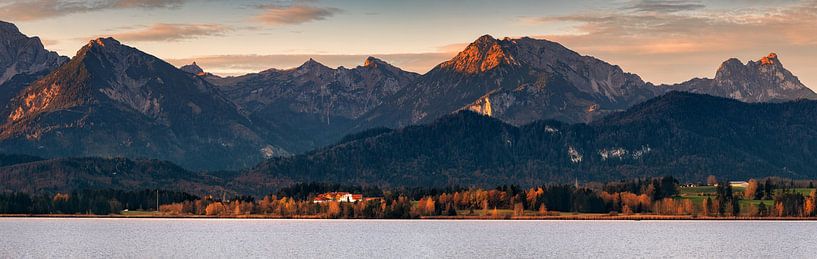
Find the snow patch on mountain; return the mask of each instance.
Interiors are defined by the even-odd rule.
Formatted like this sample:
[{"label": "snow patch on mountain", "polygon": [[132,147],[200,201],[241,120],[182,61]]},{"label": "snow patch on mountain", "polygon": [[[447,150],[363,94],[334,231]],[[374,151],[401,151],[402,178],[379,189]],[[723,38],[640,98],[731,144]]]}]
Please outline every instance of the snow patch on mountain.
[{"label": "snow patch on mountain", "polygon": [[573,146],[568,146],[568,154],[570,158],[570,161],[575,164],[582,162],[583,158],[582,154],[577,151]]},{"label": "snow patch on mountain", "polygon": [[610,159],[617,159],[621,160],[628,159],[640,159],[646,154],[650,153],[653,150],[648,146],[641,146],[639,149],[631,150],[619,147],[605,148],[598,150],[598,153],[603,161],[606,161]]}]

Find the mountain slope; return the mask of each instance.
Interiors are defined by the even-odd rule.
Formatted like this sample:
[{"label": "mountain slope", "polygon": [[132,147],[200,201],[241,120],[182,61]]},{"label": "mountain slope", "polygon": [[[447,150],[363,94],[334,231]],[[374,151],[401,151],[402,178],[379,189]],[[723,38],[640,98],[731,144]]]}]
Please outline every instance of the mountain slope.
[{"label": "mountain slope", "polygon": [[817,99],[817,94],[806,87],[790,72],[783,67],[775,53],[756,61],[751,61],[744,65],[734,58],[724,62],[714,79],[695,79],[681,84],[655,86],[642,80],[636,75],[624,72],[619,67],[588,56],[583,56],[554,42],[528,38],[498,40],[486,34],[473,42],[455,57],[439,65],[396,94],[383,105],[364,115],[355,128],[359,130],[377,126],[396,127],[432,121],[442,116],[461,110],[470,110],[497,118],[514,125],[523,125],[537,120],[552,119],[571,123],[592,121],[610,113],[623,110],[636,104],[671,91],[684,91],[732,98],[748,102],[778,102],[802,99]]},{"label": "mountain slope", "polygon": [[371,122],[378,126],[396,126],[427,122],[458,110],[471,110],[497,118],[515,125],[520,125],[542,119],[555,119],[568,122],[586,122],[610,112],[624,109],[634,104],[655,96],[654,87],[646,84],[636,75],[623,72],[619,67],[588,56],[582,56],[554,42],[529,38],[497,40],[485,34],[452,59],[440,64],[397,95],[385,105],[368,114],[364,122]]},{"label": "mountain slope", "polygon": [[[404,71],[374,57],[370,57],[365,60],[363,65],[349,69],[341,67],[337,69],[327,67],[311,59],[297,68],[286,70],[270,70],[234,78],[220,79],[209,77],[210,82],[220,85],[222,90],[233,100],[251,113],[253,118],[258,121],[282,127],[281,131],[291,134],[292,143],[284,146],[290,149],[302,152],[334,142],[345,134],[351,123],[365,113],[382,104],[384,99],[394,94],[416,78],[416,74]],[[193,70],[200,73],[204,71]]]},{"label": "mountain slope", "polygon": [[347,183],[422,186],[462,185],[533,184],[549,181],[569,182],[576,178],[583,180],[605,180],[667,175],[687,180],[702,180],[708,175],[713,174],[725,179],[743,179],[773,175],[796,178],[817,177],[817,152],[817,131],[810,126],[817,124],[817,101],[802,101],[774,104],[749,104],[729,99],[681,92],[673,92],[638,105],[624,112],[611,115],[592,124],[565,124],[553,121],[540,121],[518,127],[469,112],[462,112],[444,117],[428,125],[412,126],[397,130],[380,131],[348,138],[342,143],[299,156],[272,159],[247,172],[236,180],[260,189],[275,187],[263,184],[263,179],[281,181],[323,181]]},{"label": "mountain slope", "polygon": [[817,94],[801,83],[797,77],[784,68],[776,53],[772,53],[767,56],[761,58],[757,61],[750,61],[745,64],[736,59],[730,59],[724,62],[718,70],[714,79],[694,79],[677,85],[662,86],[668,91],[673,90],[707,94],[716,96],[727,97],[747,102],[779,102],[791,100],[806,99],[812,100],[817,99]]},{"label": "mountain slope", "polygon": [[213,86],[198,77],[179,70],[163,61],[138,50],[121,44],[112,38],[101,38],[92,41],[80,50],[74,58],[45,77],[31,84],[11,102],[12,109],[0,135],[0,151],[48,156],[105,156],[144,157],[170,160],[192,169],[217,169],[247,167],[266,157],[286,153],[267,142],[267,131],[256,126],[235,105]]},{"label": "mountain slope", "polygon": [[233,193],[235,190],[225,189],[226,181],[220,178],[200,173],[191,172],[169,162],[154,160],[133,160],[118,158],[113,159],[91,158],[60,158],[29,162],[0,167],[0,192],[13,191],[18,191],[30,193],[40,193],[69,192],[78,190],[95,189],[139,190],[148,189],[180,190],[201,195],[210,194],[215,194],[219,195],[225,192]]},{"label": "mountain slope", "polygon": [[8,166],[0,167],[0,190],[61,191],[88,188],[178,188],[196,193],[231,192],[265,194],[296,182],[328,182],[351,184],[393,186],[479,186],[488,187],[505,184],[531,185],[554,181],[561,182],[628,179],[652,176],[672,175],[684,181],[703,181],[709,174],[724,179],[746,179],[751,177],[780,176],[797,179],[817,177],[817,153],[817,131],[812,127],[817,121],[817,101],[804,100],[784,103],[745,103],[730,99],[682,92],[672,92],[589,124],[566,124],[554,121],[539,121],[522,126],[515,126],[468,111],[448,115],[430,124],[410,126],[400,129],[375,129],[348,136],[337,144],[298,156],[273,158],[243,172],[210,174],[189,172],[167,162],[143,160],[85,158],[44,159],[21,156],[0,156],[0,162],[9,160]]},{"label": "mountain slope", "polygon": [[[37,79],[45,75],[60,65],[66,62],[68,58],[60,56],[57,53],[46,50],[38,37],[29,37],[21,33],[15,25],[6,22],[0,21],[0,54],[0,113],[5,113],[9,107],[7,106],[11,98],[26,86]],[[5,118],[0,118],[0,123],[4,122]]]}]

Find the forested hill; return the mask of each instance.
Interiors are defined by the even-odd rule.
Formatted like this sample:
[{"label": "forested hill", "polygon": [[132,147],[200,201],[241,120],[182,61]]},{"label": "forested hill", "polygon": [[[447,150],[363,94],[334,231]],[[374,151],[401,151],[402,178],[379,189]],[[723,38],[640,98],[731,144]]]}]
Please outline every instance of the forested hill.
[{"label": "forested hill", "polygon": [[180,190],[198,194],[233,192],[262,195],[297,182],[324,182],[370,186],[470,186],[491,187],[505,184],[536,185],[549,182],[600,181],[671,175],[683,181],[703,181],[709,174],[725,180],[744,180],[751,177],[778,176],[796,179],[817,177],[817,129],[817,101],[799,101],[784,103],[745,103],[724,98],[687,93],[673,92],[590,124],[567,124],[555,121],[540,121],[522,126],[514,126],[493,118],[470,112],[451,114],[429,124],[395,129],[375,129],[348,136],[337,144],[301,155],[268,160],[251,169],[238,172],[201,173],[189,171],[165,161],[91,158],[61,158],[44,160],[36,157],[0,155],[0,191],[52,192],[85,189],[131,189],[158,188]]},{"label": "forested hill", "polygon": [[461,112],[444,117],[428,125],[412,126],[397,130],[380,129],[351,136],[336,145],[294,157],[271,159],[244,173],[235,181],[260,189],[271,188],[282,182],[297,181],[319,181],[364,184],[420,186],[465,185],[532,184],[551,181],[604,180],[650,176],[673,175],[683,180],[700,181],[710,174],[726,179],[746,179],[750,177],[781,176],[794,178],[817,177],[817,101],[799,101],[775,104],[763,103],[750,104],[724,98],[688,93],[672,92],[591,124],[565,124],[553,121],[541,121],[518,127],[470,112]]},{"label": "forested hill", "polygon": [[135,160],[120,158],[60,158],[44,160],[39,158],[16,155],[0,155],[0,192],[14,191],[30,193],[40,193],[69,192],[79,190],[89,190],[112,189],[133,191],[147,189],[182,190],[192,193],[201,194],[220,194],[224,192],[233,193],[238,191],[224,188],[226,181],[218,177],[196,172],[189,171],[169,162],[156,160],[140,159]]},{"label": "forested hill", "polygon": [[0,167],[8,166],[18,164],[31,162],[43,160],[43,158],[32,156],[25,155],[9,154],[0,154]]}]

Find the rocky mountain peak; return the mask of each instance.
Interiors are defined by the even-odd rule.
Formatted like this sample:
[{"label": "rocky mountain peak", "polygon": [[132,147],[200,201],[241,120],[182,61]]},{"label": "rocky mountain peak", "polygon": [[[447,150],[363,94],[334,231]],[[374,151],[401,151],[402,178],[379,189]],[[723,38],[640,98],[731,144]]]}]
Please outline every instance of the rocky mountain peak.
[{"label": "rocky mountain peak", "polygon": [[379,59],[371,56],[369,56],[364,60],[363,67],[374,68],[380,65],[387,65],[389,64],[384,61]]},{"label": "rocky mountain peak", "polygon": [[115,39],[111,37],[100,37],[89,42],[88,46],[95,47],[109,47],[120,46],[121,44],[120,42]]},{"label": "rocky mountain peak", "polygon": [[723,62],[719,68],[714,79],[704,79],[692,80],[667,89],[674,90],[680,90],[731,98],[747,102],[775,102],[802,99],[817,99],[817,95],[800,82],[798,78],[785,68],[776,53],[771,53],[755,61],[750,61],[745,64],[735,58],[731,58]]},{"label": "rocky mountain peak", "polygon": [[776,53],[770,53],[770,54],[760,59],[760,63],[764,65],[771,65],[779,63],[778,61],[778,57]]},{"label": "rocky mountain peak", "polygon": [[332,70],[332,69],[315,60],[311,58],[305,62],[294,70],[305,73],[310,72],[315,72],[328,70]]},{"label": "rocky mountain peak", "polygon": [[193,74],[200,76],[203,76],[207,74],[205,72],[195,61],[191,64],[180,67],[180,70]]},{"label": "rocky mountain peak", "polygon": [[761,57],[758,61],[750,61],[744,64],[739,60],[735,58],[731,58],[722,63],[716,74],[715,80],[719,81],[742,80],[752,78],[765,78],[764,81],[768,81],[767,83],[777,83],[785,81],[792,81],[792,83],[801,84],[797,78],[790,72],[784,68],[776,53],[770,53],[769,55]]},{"label": "rocky mountain peak", "polygon": [[741,73],[745,69],[745,65],[737,58],[730,58],[722,63],[718,69],[715,78],[715,79],[728,77],[732,74],[737,73]]},{"label": "rocky mountain peak", "polygon": [[[11,101],[7,122],[0,129],[0,146],[8,139],[21,150],[53,156],[73,155],[136,156],[172,160],[194,168],[206,164],[219,168],[236,168],[255,163],[267,155],[278,155],[286,152],[267,143],[266,130],[256,125],[246,117],[238,107],[212,85],[201,79],[195,77],[156,57],[110,38],[99,38],[89,42],[69,62],[29,85]],[[95,139],[94,145],[86,145],[84,139]],[[241,161],[227,156],[241,153]],[[39,151],[37,145],[47,146]]]},{"label": "rocky mountain peak", "polygon": [[498,40],[492,36],[488,34],[485,34],[476,39],[472,44],[479,46],[485,49],[485,47],[490,46],[496,43],[497,43]]},{"label": "rocky mountain peak", "polygon": [[[11,23],[0,21],[0,53],[0,86],[18,75],[30,75],[47,72],[53,69],[67,61],[66,57],[59,56],[56,52],[46,50],[38,37],[29,37],[21,33],[17,27]],[[0,96],[6,97],[1,94]]]},{"label": "rocky mountain peak", "polygon": [[440,65],[442,68],[451,69],[461,73],[474,74],[491,70],[502,64],[509,64],[514,63],[512,59],[497,39],[489,35],[483,35],[475,41],[467,46],[463,51],[459,53],[452,59]]},{"label": "rocky mountain peak", "polygon": [[2,21],[0,21],[0,33],[5,34],[20,34],[20,32],[16,25],[14,25],[14,24]]},{"label": "rocky mountain peak", "polygon": [[119,56],[134,53],[139,51],[134,48],[122,44],[117,40],[111,37],[104,38],[100,37],[89,41],[89,42],[78,51],[74,58],[84,59],[85,56],[89,53],[93,53],[96,55],[101,55],[106,56],[109,58],[113,56]]},{"label": "rocky mountain peak", "polygon": [[299,67],[307,68],[320,67],[324,67],[326,66],[317,61],[312,58],[310,58],[310,59],[306,61],[300,66]]}]

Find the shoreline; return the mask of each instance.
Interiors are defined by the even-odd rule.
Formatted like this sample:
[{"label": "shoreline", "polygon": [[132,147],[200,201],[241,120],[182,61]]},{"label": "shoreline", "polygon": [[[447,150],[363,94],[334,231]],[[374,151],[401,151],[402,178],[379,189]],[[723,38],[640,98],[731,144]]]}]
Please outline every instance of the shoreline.
[{"label": "shoreline", "polygon": [[414,219],[355,218],[341,219],[326,218],[318,216],[291,216],[285,217],[281,216],[263,215],[219,216],[191,215],[114,215],[68,214],[0,214],[0,218],[43,218],[66,219],[76,218],[81,219],[257,219],[261,220],[266,219],[291,219],[295,220],[306,219],[349,220],[395,220],[424,221],[447,220],[505,220],[514,221],[539,220],[546,221],[550,220],[559,221],[609,221],[613,220],[630,221],[694,221],[698,220],[703,221],[817,221],[817,217],[751,217],[747,216],[731,217],[707,217],[683,215],[621,215],[617,216],[603,215],[581,215],[547,216],[509,216],[503,217],[481,216],[424,216]]}]

